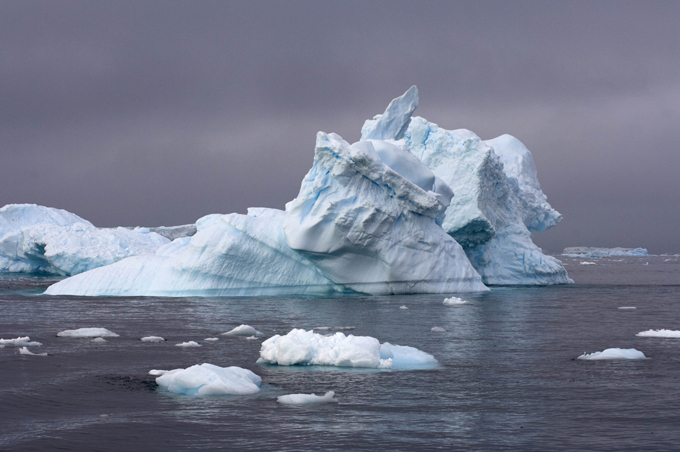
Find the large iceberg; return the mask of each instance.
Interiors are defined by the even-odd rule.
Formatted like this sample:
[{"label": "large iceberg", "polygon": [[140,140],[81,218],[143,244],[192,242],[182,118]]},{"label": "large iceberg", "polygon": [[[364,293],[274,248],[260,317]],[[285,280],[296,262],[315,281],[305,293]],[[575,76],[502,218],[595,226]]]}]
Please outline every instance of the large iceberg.
[{"label": "large iceberg", "polygon": [[313,166],[303,181],[298,197],[286,205],[286,211],[262,208],[249,209],[249,214],[209,215],[196,222],[197,231],[194,236],[181,238],[159,248],[154,255],[137,256],[69,278],[49,287],[46,295],[85,295],[232,296],[303,295],[323,296],[354,293],[385,294],[466,292],[487,290],[462,248],[439,226],[453,194],[447,185],[437,178],[398,142],[376,140],[351,145],[337,135],[318,132]]},{"label": "large iceberg", "polygon": [[[392,139],[406,148],[429,168],[439,181],[451,188],[455,194],[447,210],[442,226],[464,248],[469,259],[486,284],[499,285],[515,284],[542,285],[572,282],[560,261],[544,254],[531,240],[531,231],[540,232],[553,226],[561,220],[561,215],[550,206],[539,185],[532,155],[520,141],[508,134],[485,142],[470,130],[446,130],[420,117],[409,117],[418,101],[411,100],[418,93],[412,88],[403,96],[392,101],[385,113],[365,122],[362,131],[362,140],[370,142],[377,129],[383,131],[380,136],[384,140]],[[393,118],[401,118],[406,128],[402,140],[398,140],[402,129],[398,124],[389,128],[381,125],[386,117],[393,123]],[[392,112],[396,108],[402,108],[403,114]]]},{"label": "large iceberg", "polygon": [[171,242],[166,238],[145,228],[128,229],[124,228],[105,229],[96,227],[89,222],[72,213],[63,210],[30,204],[11,204],[0,208],[0,272],[44,273],[68,276],[113,263],[130,256],[152,254],[160,247]]}]

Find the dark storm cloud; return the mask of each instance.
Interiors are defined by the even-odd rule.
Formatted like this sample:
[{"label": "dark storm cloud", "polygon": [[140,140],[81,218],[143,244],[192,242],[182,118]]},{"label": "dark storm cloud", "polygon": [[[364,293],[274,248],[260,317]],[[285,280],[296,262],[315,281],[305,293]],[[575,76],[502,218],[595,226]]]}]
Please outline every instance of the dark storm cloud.
[{"label": "dark storm cloud", "polygon": [[537,243],[552,251],[571,245],[645,246],[654,252],[680,252],[679,223],[680,61],[676,47],[680,39],[680,2],[292,2],[4,2],[0,3],[0,203],[30,202],[68,209],[100,225],[149,225],[186,223],[212,212],[244,211],[247,206],[280,207],[295,196],[312,160],[315,132],[334,131],[351,141],[356,140],[363,120],[382,111],[389,101],[416,83],[422,95],[418,114],[447,128],[468,128],[487,139],[507,132],[520,138],[534,153],[543,190],[565,218],[561,225],[536,237]]}]

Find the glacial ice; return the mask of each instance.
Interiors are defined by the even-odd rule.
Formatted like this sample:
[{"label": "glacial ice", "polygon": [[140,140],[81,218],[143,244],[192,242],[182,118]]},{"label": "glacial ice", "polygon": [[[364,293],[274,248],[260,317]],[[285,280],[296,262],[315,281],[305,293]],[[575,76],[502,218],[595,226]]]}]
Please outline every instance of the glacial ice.
[{"label": "glacial ice", "polygon": [[322,396],[318,396],[314,394],[290,394],[277,397],[277,402],[286,405],[295,405],[299,406],[304,405],[311,405],[325,403],[336,403],[339,401],[333,396],[335,395],[334,391],[328,391]]},{"label": "glacial ice", "polygon": [[58,337],[91,338],[98,337],[119,337],[119,335],[107,329],[103,328],[78,328],[80,329],[69,330],[65,330],[58,333],[57,334]]},{"label": "glacial ice", "polygon": [[453,306],[457,305],[461,305],[470,304],[470,302],[457,297],[452,297],[444,299],[443,304],[446,305],[453,305]]},{"label": "glacial ice", "polygon": [[46,356],[49,354],[45,353],[35,353],[31,352],[28,348],[24,346],[19,349],[19,354],[22,355],[41,356]]},{"label": "glacial ice", "polygon": [[166,340],[162,337],[158,336],[145,336],[147,337],[142,337],[140,340],[143,342],[163,342]]},{"label": "glacial ice", "polygon": [[554,226],[562,217],[549,204],[539,185],[532,155],[520,141],[508,134],[485,142],[467,129],[448,131],[412,114],[419,104],[416,86],[392,101],[384,113],[364,123],[361,140],[351,145],[336,134],[318,132],[313,165],[303,180],[297,197],[286,205],[285,211],[265,208],[250,208],[247,214],[209,215],[197,220],[194,232],[157,247],[154,254],[140,254],[63,280],[47,288],[47,295],[123,296],[128,295],[169,296],[326,296],[359,293],[381,295],[395,294],[471,292],[487,290],[484,284],[546,285],[572,282],[560,262],[533,245],[530,231],[539,232]]},{"label": "glacial ice", "polygon": [[201,396],[228,395],[245,395],[260,392],[261,378],[252,371],[238,367],[221,367],[211,364],[206,363],[182,369],[176,369],[168,371],[154,371],[163,373],[155,379],[158,385],[173,393],[184,395]]},{"label": "glacial ice", "polygon": [[209,342],[215,342],[219,340],[219,338],[215,337],[207,337],[209,338],[205,338],[204,341]]},{"label": "glacial ice", "polygon": [[169,370],[165,370],[153,369],[149,371],[148,374],[152,376],[159,376],[169,372]]},{"label": "glacial ice", "polygon": [[13,346],[40,346],[43,344],[35,341],[31,341],[29,336],[22,337],[18,337],[13,339],[0,339],[0,345],[4,347],[4,346],[8,345]]},{"label": "glacial ice", "polygon": [[433,332],[446,332],[446,330],[442,327],[434,326],[436,327],[432,327],[431,330]]},{"label": "glacial ice", "polygon": [[257,331],[253,326],[243,324],[237,327],[236,327],[229,331],[221,334],[228,336],[259,336],[264,334],[259,331]]},{"label": "glacial ice", "polygon": [[[420,117],[410,117],[417,103],[404,101],[415,94],[408,92],[404,96],[393,100],[387,110],[402,105],[402,114],[390,113],[391,118],[402,118],[401,124],[406,125],[403,142],[407,149],[424,163],[440,181],[455,193],[442,224],[444,230],[463,246],[470,261],[482,277],[485,284],[500,285],[516,284],[529,285],[559,284],[572,282],[559,260],[544,254],[531,240],[531,231],[540,232],[553,226],[561,220],[561,215],[550,206],[539,185],[532,155],[520,141],[509,135],[503,135],[493,140],[483,141],[471,131],[463,129],[448,131]],[[387,112],[365,122],[362,131],[362,140],[369,140]],[[399,138],[385,133],[380,134],[382,140]]]},{"label": "glacial ice", "polygon": [[674,330],[661,329],[659,330],[649,330],[637,333],[636,336],[643,337],[671,338],[680,338],[680,331]]},{"label": "glacial ice", "polygon": [[201,347],[201,345],[194,341],[186,341],[188,342],[184,342],[180,343],[174,345],[178,347],[188,348],[197,347]]},{"label": "glacial ice", "polygon": [[600,352],[595,352],[590,354],[584,353],[576,359],[585,360],[627,360],[646,359],[646,356],[641,352],[633,348],[629,349],[614,348],[610,348]]},{"label": "glacial ice", "polygon": [[129,229],[120,227],[113,229],[97,228],[87,221],[68,211],[29,204],[11,204],[0,208],[0,272],[44,273],[68,276],[113,263],[130,256],[152,254],[161,246],[170,241],[146,228]]},{"label": "glacial ice", "polygon": [[368,336],[345,335],[340,332],[327,336],[301,329],[294,329],[284,336],[276,335],[263,342],[261,346],[259,363],[274,364],[287,366],[296,365],[315,365],[345,367],[391,369],[421,369],[435,367],[438,362],[433,356],[429,354],[412,347],[395,345],[386,342],[382,344],[375,338]]},{"label": "glacial ice", "polygon": [[562,254],[566,256],[576,258],[580,257],[591,258],[603,258],[615,256],[634,257],[641,257],[648,256],[648,251],[644,248],[609,248],[585,247],[568,247],[563,250]]},{"label": "glacial ice", "polygon": [[92,338],[92,342],[97,343],[103,343],[108,342],[102,337],[98,337],[93,339]]}]

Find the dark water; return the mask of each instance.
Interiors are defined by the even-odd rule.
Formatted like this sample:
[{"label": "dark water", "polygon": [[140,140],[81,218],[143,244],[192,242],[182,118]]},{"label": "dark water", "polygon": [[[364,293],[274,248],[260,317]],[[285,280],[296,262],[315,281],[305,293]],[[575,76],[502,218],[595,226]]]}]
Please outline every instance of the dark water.
[{"label": "dark water", "polygon": [[[47,357],[20,356],[14,346],[0,349],[0,450],[86,450],[90,451],[161,450],[557,450],[679,450],[680,441],[680,339],[637,338],[635,333],[649,329],[680,329],[680,263],[677,256],[621,259],[564,259],[576,285],[544,288],[497,288],[488,293],[463,297],[473,303],[459,308],[442,305],[443,296],[364,297],[336,299],[207,299],[35,297],[50,280],[0,278],[0,337],[9,338],[26,335],[44,344],[31,350],[50,353]],[[438,369],[422,371],[372,371],[264,366],[256,365],[260,342],[221,336],[217,343],[200,342],[243,323],[251,324],[269,336],[296,327],[355,326],[354,334],[374,336],[383,341],[416,347],[433,354],[442,364]],[[158,390],[148,370],[184,367],[203,362],[248,368],[263,377],[263,389],[258,395],[197,398],[174,396]],[[289,393],[321,393],[335,390],[339,404],[300,408],[278,405],[274,397]],[[611,347],[636,348],[652,359],[641,361],[576,361],[578,355]],[[86,339],[56,338],[57,331],[82,327],[105,327],[121,335],[100,345]],[[164,343],[141,343],[139,337],[158,334],[169,340]],[[202,348],[181,349],[173,344],[191,339],[202,343]],[[444,333],[431,333],[433,325],[446,328]],[[636,306],[637,310],[618,310],[618,306]],[[594,261],[598,265],[581,265],[580,261]]]}]

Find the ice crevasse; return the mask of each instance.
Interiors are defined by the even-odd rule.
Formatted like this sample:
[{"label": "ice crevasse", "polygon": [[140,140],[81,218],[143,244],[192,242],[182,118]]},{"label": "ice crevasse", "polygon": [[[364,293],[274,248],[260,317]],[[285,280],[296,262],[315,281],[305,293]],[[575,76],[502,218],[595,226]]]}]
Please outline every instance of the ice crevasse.
[{"label": "ice crevasse", "polygon": [[412,114],[418,105],[418,89],[414,87],[392,101],[385,112],[364,124],[361,141],[350,144],[334,133],[317,133],[313,165],[302,182],[298,196],[286,205],[285,211],[265,208],[250,208],[247,214],[209,215],[197,220],[195,236],[179,238],[157,248],[154,253],[135,256],[73,276],[47,288],[47,295],[265,296],[298,295],[444,293],[488,290],[484,284],[530,284],[539,285],[571,282],[559,260],[545,255],[531,240],[531,231],[539,232],[555,225],[562,216],[550,207],[539,186],[531,153],[516,139],[507,135],[486,142],[467,130],[448,131]]}]

